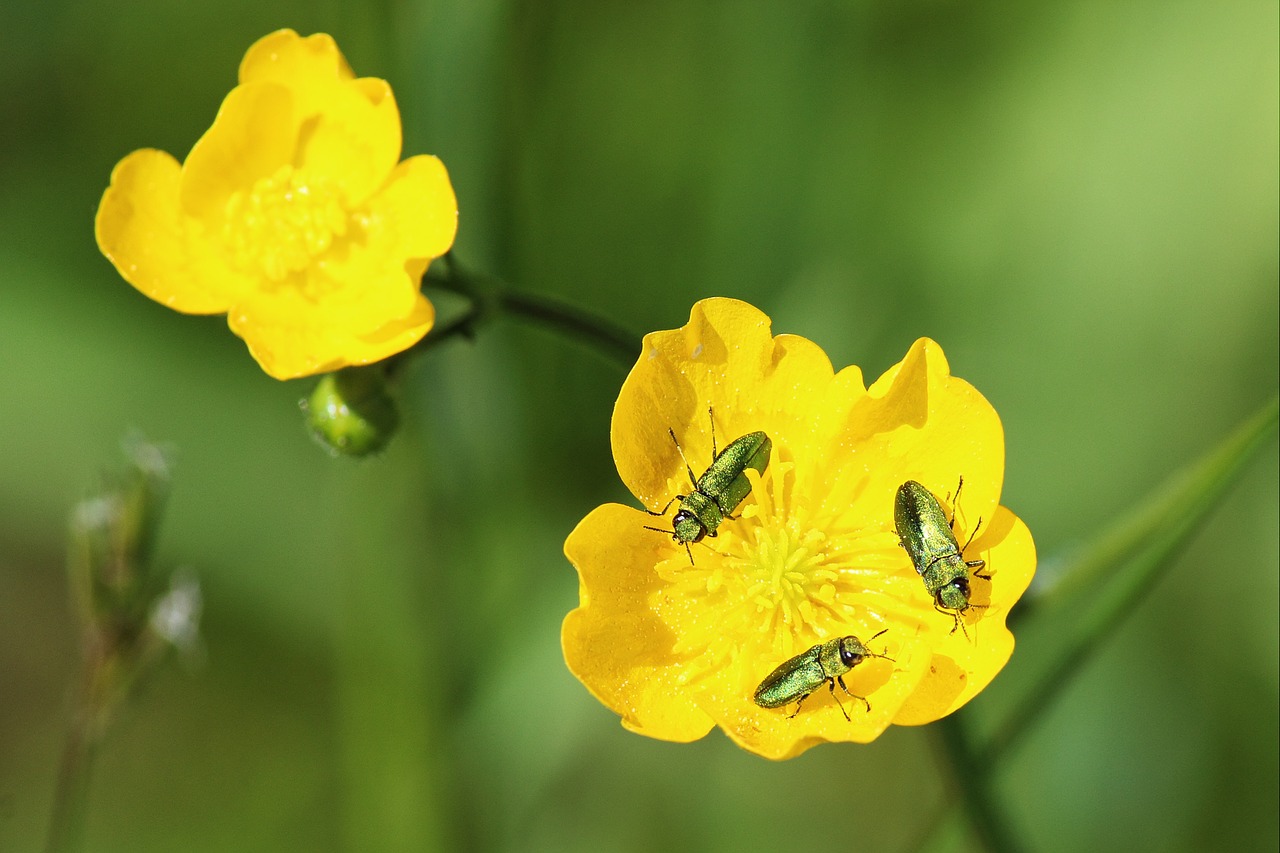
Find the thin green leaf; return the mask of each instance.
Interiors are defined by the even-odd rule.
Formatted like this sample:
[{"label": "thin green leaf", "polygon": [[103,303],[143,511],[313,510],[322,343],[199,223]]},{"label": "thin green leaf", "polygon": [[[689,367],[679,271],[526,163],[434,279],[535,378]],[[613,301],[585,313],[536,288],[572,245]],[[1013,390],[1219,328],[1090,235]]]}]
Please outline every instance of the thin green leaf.
[{"label": "thin green leaf", "polygon": [[1016,707],[980,755],[983,765],[997,761],[1018,743],[1035,720],[1057,697],[1070,680],[1173,562],[1208,513],[1214,508],[1256,450],[1275,429],[1280,408],[1280,398],[1274,398],[1206,456],[1181,470],[1133,511],[1098,537],[1065,572],[1061,583],[1048,597],[1054,602],[1105,577],[1110,579],[1099,595],[1071,625],[1053,663]]}]

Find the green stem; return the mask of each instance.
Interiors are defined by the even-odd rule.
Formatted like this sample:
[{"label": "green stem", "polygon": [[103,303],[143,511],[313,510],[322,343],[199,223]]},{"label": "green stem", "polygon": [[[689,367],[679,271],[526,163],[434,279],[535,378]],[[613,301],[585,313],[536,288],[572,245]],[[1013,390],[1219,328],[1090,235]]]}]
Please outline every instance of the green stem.
[{"label": "green stem", "polygon": [[70,726],[61,758],[47,844],[47,853],[68,853],[82,849],[90,776],[95,750],[95,741],[87,725],[80,719],[76,719]]},{"label": "green stem", "polygon": [[556,298],[518,291],[497,277],[473,273],[464,269],[451,253],[443,257],[443,269],[433,269],[424,280],[424,284],[463,296],[471,303],[462,317],[445,327],[438,327],[407,352],[420,351],[458,334],[472,335],[478,326],[504,313],[542,326],[552,331],[580,341],[628,369],[640,354],[640,336],[596,313]]},{"label": "green stem", "polygon": [[75,702],[60,760],[46,849],[50,853],[72,853],[83,849],[91,773],[104,722],[107,687],[105,680],[107,657],[97,642],[87,640],[82,664],[81,683],[77,689]]},{"label": "green stem", "polygon": [[1180,473],[1129,516],[1103,535],[1076,564],[1061,588],[1068,590],[1078,585],[1069,577],[1080,571],[1093,578],[1111,565],[1103,560],[1138,548],[1137,553],[1116,572],[1090,608],[1067,629],[1067,640],[1060,646],[1056,660],[1020,702],[981,753],[979,760],[986,766],[996,762],[1017,745],[1043,710],[1052,703],[1089,658],[1132,610],[1169,566],[1251,457],[1276,427],[1280,403],[1275,397],[1212,452]]},{"label": "green stem", "polygon": [[956,794],[964,801],[966,817],[985,848],[992,853],[1014,853],[1025,849],[1000,808],[993,790],[993,767],[983,763],[970,736],[962,711],[944,718],[937,723],[938,740],[948,759]]},{"label": "green stem", "polygon": [[602,317],[586,310],[552,298],[529,293],[508,291],[500,295],[500,304],[508,313],[540,324],[590,345],[628,369],[634,363],[640,354],[639,337]]}]

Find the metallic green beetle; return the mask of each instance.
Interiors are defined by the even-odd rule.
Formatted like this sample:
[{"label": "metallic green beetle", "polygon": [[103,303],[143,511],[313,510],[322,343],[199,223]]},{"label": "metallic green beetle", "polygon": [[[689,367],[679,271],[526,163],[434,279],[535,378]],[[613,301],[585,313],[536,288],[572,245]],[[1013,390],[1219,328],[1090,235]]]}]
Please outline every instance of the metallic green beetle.
[{"label": "metallic green beetle", "polygon": [[[782,707],[794,701],[798,705],[788,719],[795,717],[799,712],[804,699],[826,682],[834,699],[847,720],[852,720],[834,692],[837,681],[846,694],[863,702],[868,713],[871,709],[868,700],[849,691],[842,677],[869,656],[893,660],[885,655],[873,653],[855,636],[844,636],[816,645],[780,665],[762,681],[752,696],[757,705],[764,708]],[[872,636],[871,641],[885,633],[886,629]]]},{"label": "metallic green beetle", "polygon": [[[648,511],[650,515],[663,516],[673,503],[679,501],[679,508],[672,519],[671,538],[686,547],[691,564],[693,560],[689,545],[700,541],[706,536],[716,537],[719,526],[749,494],[752,486],[744,471],[751,468],[763,475],[768,466],[772,442],[763,431],[752,432],[737,438],[721,451],[716,451],[714,419],[710,409],[713,461],[700,478],[695,476],[672,429],[667,429],[687,469],[694,490],[689,495],[677,495],[659,512]],[[647,529],[665,533],[669,531],[651,527]]]},{"label": "metallic green beetle", "polygon": [[[895,502],[895,523],[901,546],[906,550],[917,572],[922,578],[928,593],[934,597],[935,609],[952,617],[955,621],[952,630],[963,627],[962,614],[971,607],[979,607],[970,603],[970,571],[986,567],[983,560],[965,561],[963,554],[969,543],[962,548],[958,545],[953,529],[955,512],[949,521],[933,493],[915,481],[906,481],[897,490]],[[957,504],[963,483],[962,477],[955,496]],[[976,577],[990,579],[988,575],[973,571]],[[974,533],[981,524],[980,518]]]}]

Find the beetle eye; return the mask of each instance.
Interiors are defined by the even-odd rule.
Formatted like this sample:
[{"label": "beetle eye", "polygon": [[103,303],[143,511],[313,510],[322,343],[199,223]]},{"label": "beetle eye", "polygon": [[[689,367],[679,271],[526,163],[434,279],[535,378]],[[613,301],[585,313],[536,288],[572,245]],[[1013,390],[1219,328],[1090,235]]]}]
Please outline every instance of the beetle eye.
[{"label": "beetle eye", "polygon": [[846,665],[852,668],[861,662],[863,657],[862,655],[847,648],[841,648],[840,654],[842,662]]},{"label": "beetle eye", "polygon": [[969,581],[967,577],[962,577],[954,581],[955,586],[961,590],[965,595],[966,597],[969,595],[970,589]]}]

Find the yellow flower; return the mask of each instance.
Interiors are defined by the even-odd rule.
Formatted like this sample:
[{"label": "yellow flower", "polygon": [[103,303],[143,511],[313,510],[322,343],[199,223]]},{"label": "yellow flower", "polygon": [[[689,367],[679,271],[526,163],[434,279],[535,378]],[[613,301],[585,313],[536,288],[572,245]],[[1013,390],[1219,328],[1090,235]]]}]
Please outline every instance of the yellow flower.
[{"label": "yellow flower", "polygon": [[415,344],[432,326],[435,311],[418,290],[427,265],[451,247],[457,224],[456,200],[445,169],[436,157],[416,156],[400,162],[400,115],[387,82],[355,77],[330,35],[303,37],[288,29],[263,37],[248,50],[240,67],[239,84],[227,95],[213,123],[181,165],[167,153],[151,149],[135,151],[117,164],[96,216],[97,244],[126,280],[149,297],[182,313],[228,315],[228,323],[268,374],[282,380],[377,361]]},{"label": "yellow flower", "polygon": [[[591,512],[568,537],[564,549],[580,577],[580,605],[563,622],[562,642],[569,669],[633,731],[666,740],[691,742],[718,725],[740,746],[769,758],[788,758],[822,741],[871,741],[891,724],[924,724],[953,712],[982,690],[1006,663],[1014,645],[1005,617],[1029,583],[1036,565],[1032,540],[1023,523],[999,503],[1004,454],[1002,427],[992,407],[972,386],[952,376],[939,345],[924,338],[868,389],[855,366],[835,373],[823,351],[803,337],[770,334],[770,319],[744,302],[713,298],[696,304],[685,328],[649,334],[614,407],[612,449],[622,480],[645,507],[655,511],[692,487],[667,429],[673,429],[697,475],[711,463],[711,407],[718,448],[751,431],[765,431],[772,441],[772,458],[762,477],[748,469],[753,489],[716,535],[692,546],[693,561],[673,538],[644,528],[671,525],[637,509],[610,503]],[[961,546],[978,530],[964,557],[985,560],[990,580],[972,579],[972,603],[958,632],[952,615],[939,612],[898,540],[894,525],[895,491],[909,479],[932,490],[948,513],[961,474],[965,480],[954,527]],[[821,682],[801,707],[761,708],[752,701],[755,689],[779,664],[823,641],[850,635],[893,660],[868,658],[843,677],[851,693],[868,699],[870,711],[837,688],[835,699]]]}]

